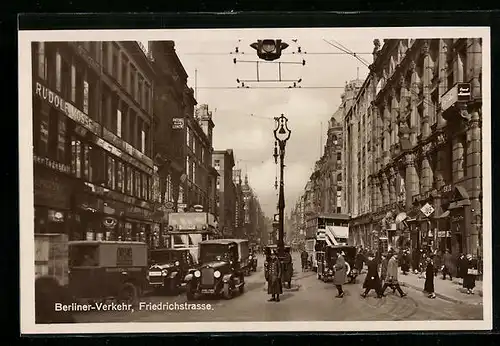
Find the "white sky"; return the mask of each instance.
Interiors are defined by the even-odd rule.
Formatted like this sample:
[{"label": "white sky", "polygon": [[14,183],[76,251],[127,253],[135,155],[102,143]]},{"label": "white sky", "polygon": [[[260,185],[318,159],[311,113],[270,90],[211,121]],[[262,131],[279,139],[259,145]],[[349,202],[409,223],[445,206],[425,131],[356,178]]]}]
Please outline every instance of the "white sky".
[{"label": "white sky", "polygon": [[[193,89],[197,85],[197,99],[199,104],[207,103],[214,114],[214,149],[232,148],[239,168],[248,173],[249,181],[259,197],[264,212],[269,216],[276,212],[277,194],[274,185],[277,168],[272,157],[274,144],[273,130],[275,125],[272,118],[282,113],[289,118],[288,125],[292,132],[286,148],[285,191],[287,213],[303,191],[315,162],[320,156],[320,147],[324,146],[328,121],[339,105],[345,82],[357,78],[358,70],[360,78],[364,79],[368,71],[367,67],[353,57],[326,43],[323,39],[334,40],[354,52],[369,53],[373,50],[373,37],[346,40],[341,37],[313,37],[309,35],[304,38],[297,37],[297,43],[287,40],[290,45],[279,62],[300,62],[305,58],[306,66],[282,64],[282,79],[302,79],[303,89],[208,89],[222,87],[234,87],[238,85],[236,79],[256,79],[257,69],[255,63],[233,63],[233,58],[252,62],[258,60],[255,51],[248,46],[253,40],[226,39],[212,40],[176,40],[176,50],[189,76],[188,83]],[[278,65],[262,63],[260,69],[260,79],[278,79]],[[287,87],[293,83],[246,83],[254,87]],[[299,45],[306,54],[292,54]],[[371,63],[371,53],[360,56]],[[229,54],[239,47],[239,55]],[[311,53],[337,53],[333,54],[315,54]],[[259,36],[254,39],[268,38]]]}]

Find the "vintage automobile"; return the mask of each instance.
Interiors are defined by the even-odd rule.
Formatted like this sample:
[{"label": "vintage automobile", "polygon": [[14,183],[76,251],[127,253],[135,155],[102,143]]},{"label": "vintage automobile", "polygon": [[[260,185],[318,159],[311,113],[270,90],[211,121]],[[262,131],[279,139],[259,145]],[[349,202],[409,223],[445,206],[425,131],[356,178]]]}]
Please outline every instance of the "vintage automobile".
[{"label": "vintage automobile", "polygon": [[356,250],[357,250],[355,246],[336,246],[330,245],[325,247],[325,253],[324,258],[325,258],[322,276],[322,280],[325,282],[332,280],[334,275],[334,267],[336,262],[337,254],[343,251],[345,254],[344,259],[345,259],[347,268],[346,273],[348,279],[348,283],[354,283],[359,273],[355,266]]},{"label": "vintage automobile", "polygon": [[252,249],[249,254],[249,271],[257,272],[258,261],[256,251]]},{"label": "vintage automobile", "polygon": [[187,299],[192,300],[197,299],[202,295],[208,294],[213,295],[220,295],[226,299],[230,299],[234,296],[236,292],[243,293],[245,282],[244,278],[249,261],[248,240],[236,239],[215,239],[199,242],[199,267],[192,273],[188,274],[185,278]]},{"label": "vintage automobile", "polygon": [[178,293],[184,281],[185,276],[194,268],[195,264],[189,248],[176,248],[178,249],[167,248],[163,249],[159,249],[151,250],[149,254],[150,268],[149,266],[148,278],[150,286],[154,288],[154,290],[160,293]]},{"label": "vintage automobile", "polygon": [[[282,266],[282,282],[287,284],[290,289],[291,286],[291,282],[293,275],[293,262],[291,258],[291,250],[290,246],[285,246],[284,249],[285,256],[280,259]],[[277,251],[277,245],[268,245],[265,249],[266,262],[264,267],[267,271],[267,261],[268,263],[272,251]]]},{"label": "vintage automobile", "polygon": [[105,301],[111,299],[132,304],[137,303],[138,299],[147,287],[148,256],[146,243],[142,242],[122,241],[70,241],[68,245],[69,251],[69,280],[68,287],[74,299],[95,300]]}]

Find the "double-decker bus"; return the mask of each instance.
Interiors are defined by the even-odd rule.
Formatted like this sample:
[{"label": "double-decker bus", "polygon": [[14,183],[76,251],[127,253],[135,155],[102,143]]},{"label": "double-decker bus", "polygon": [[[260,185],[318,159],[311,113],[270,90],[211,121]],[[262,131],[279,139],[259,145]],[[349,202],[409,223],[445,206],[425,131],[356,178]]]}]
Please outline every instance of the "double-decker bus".
[{"label": "double-decker bus", "polygon": [[198,245],[201,241],[214,239],[218,237],[216,218],[211,213],[203,212],[184,212],[182,213],[170,213],[168,216],[168,229],[169,243],[171,248],[188,248],[196,262],[198,259]]},{"label": "double-decker bus", "polygon": [[317,214],[306,219],[306,250],[309,255],[309,259],[312,264],[313,270],[317,271],[317,254],[322,252],[324,247],[328,245],[348,245],[349,231],[349,215],[343,214]]}]

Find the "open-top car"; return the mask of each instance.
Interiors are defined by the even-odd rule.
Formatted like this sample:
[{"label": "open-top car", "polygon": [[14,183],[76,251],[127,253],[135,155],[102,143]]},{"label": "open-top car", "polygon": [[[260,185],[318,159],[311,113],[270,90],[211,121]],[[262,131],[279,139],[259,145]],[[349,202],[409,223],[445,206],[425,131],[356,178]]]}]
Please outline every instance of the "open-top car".
[{"label": "open-top car", "polygon": [[166,248],[162,249],[157,249],[149,251],[149,261],[150,265],[148,275],[149,284],[157,291],[164,292],[175,293],[179,291],[183,283],[185,277],[195,265],[194,261],[189,249],[183,248],[177,249]]},{"label": "open-top car", "polygon": [[354,283],[359,273],[355,265],[356,252],[357,250],[355,246],[338,245],[336,246],[330,245],[325,247],[324,263],[322,277],[323,281],[327,282],[333,279],[334,273],[334,267],[337,259],[337,255],[343,252],[345,254],[344,258],[347,266],[346,274],[350,283]]},{"label": "open-top car", "polygon": [[245,283],[244,279],[249,257],[248,246],[248,240],[238,239],[216,239],[199,242],[199,267],[194,272],[187,275],[185,279],[186,283],[187,295],[188,300],[196,299],[201,295],[209,294],[212,295],[221,295],[226,299],[230,299],[234,296],[236,292],[243,293]]}]

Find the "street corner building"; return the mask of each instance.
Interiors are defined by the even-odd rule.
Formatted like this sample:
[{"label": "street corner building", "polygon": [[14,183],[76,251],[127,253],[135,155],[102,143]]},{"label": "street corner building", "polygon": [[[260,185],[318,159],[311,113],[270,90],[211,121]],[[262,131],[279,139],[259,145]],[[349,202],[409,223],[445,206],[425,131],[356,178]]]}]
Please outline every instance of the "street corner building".
[{"label": "street corner building", "polygon": [[343,183],[345,187],[344,204],[351,217],[352,242],[378,249],[381,244],[385,247],[423,249],[429,247],[440,250],[450,249],[453,255],[467,253],[481,257],[482,253],[482,99],[482,39],[471,38],[449,39],[392,39],[374,42],[373,62],[366,80],[353,86],[356,95],[350,106],[344,109],[344,162]]},{"label": "street corner building", "polygon": [[35,233],[54,233],[67,234],[70,240],[130,240],[147,242],[154,247],[168,244],[167,214],[199,204],[215,216],[216,172],[212,166],[212,132],[214,125],[207,105],[199,106],[195,113],[196,102],[193,90],[187,86],[187,75],[175,52],[173,41],[150,42],[149,50],[137,41],[111,41],[107,42],[32,42],[34,191]]}]

